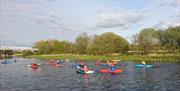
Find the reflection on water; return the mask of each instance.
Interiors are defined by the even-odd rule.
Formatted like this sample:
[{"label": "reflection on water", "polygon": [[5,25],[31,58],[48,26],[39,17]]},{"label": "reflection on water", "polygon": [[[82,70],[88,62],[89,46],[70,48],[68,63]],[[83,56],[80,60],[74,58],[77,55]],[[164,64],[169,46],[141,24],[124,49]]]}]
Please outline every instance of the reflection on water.
[{"label": "reflection on water", "polygon": [[[118,68],[123,70],[123,72],[119,74],[115,75],[114,75],[107,73],[99,73],[98,70],[106,68],[106,67],[99,66],[95,65],[94,61],[87,61],[86,64],[89,65],[89,69],[97,71],[93,74],[77,74],[75,69],[71,66],[75,64],[75,62],[68,62],[63,64],[62,66],[58,67],[47,64],[47,61],[44,60],[32,59],[16,58],[17,62],[14,62],[10,64],[4,65],[5,64],[0,64],[0,90],[3,91],[178,91],[180,88],[179,86],[180,82],[180,65],[175,63],[153,63],[155,67],[153,68],[137,68],[133,65],[137,64],[133,62],[123,62],[119,64],[118,63]],[[43,64],[39,68],[35,69],[31,69],[33,68],[26,66],[34,62]],[[13,59],[9,59],[8,61],[13,61]]]}]

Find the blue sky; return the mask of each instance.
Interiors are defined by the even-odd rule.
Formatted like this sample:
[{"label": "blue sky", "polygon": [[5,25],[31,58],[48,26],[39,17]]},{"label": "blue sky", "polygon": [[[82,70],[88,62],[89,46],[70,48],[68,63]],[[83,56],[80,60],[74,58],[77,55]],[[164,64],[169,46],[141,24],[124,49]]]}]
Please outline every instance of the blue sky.
[{"label": "blue sky", "polygon": [[28,46],[32,46],[34,42],[44,39],[53,39],[73,41],[80,34],[85,32],[90,35],[97,34],[101,34],[105,32],[113,32],[125,38],[130,42],[132,35],[137,33],[144,28],[153,27],[153,28],[162,29],[166,28],[170,26],[175,26],[180,25],[180,0],[0,0],[1,4],[0,13],[0,31],[1,45],[15,45]]}]

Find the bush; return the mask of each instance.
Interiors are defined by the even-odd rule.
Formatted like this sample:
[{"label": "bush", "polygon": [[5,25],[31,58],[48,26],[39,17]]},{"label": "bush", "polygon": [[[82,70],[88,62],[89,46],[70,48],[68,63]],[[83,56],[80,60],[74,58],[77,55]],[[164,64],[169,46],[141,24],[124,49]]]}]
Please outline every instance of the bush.
[{"label": "bush", "polygon": [[22,56],[28,56],[33,54],[33,52],[29,50],[23,50],[22,52]]}]

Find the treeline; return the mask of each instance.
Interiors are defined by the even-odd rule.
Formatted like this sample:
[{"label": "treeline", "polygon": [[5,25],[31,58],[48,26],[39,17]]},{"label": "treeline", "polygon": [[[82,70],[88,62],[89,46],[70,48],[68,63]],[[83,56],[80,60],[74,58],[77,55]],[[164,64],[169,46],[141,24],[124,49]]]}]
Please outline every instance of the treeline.
[{"label": "treeline", "polygon": [[176,26],[178,27],[171,27],[167,29],[163,30],[156,30],[152,28],[147,28],[140,31],[141,32],[132,36],[132,42],[130,45],[127,40],[122,37],[111,32],[104,33],[100,35],[89,36],[86,34],[79,35],[75,40],[75,42],[64,41],[54,40],[43,40],[37,41],[33,46],[39,49],[39,54],[64,54],[68,53],[79,54],[85,54],[102,55],[118,53],[128,53],[128,51],[137,52],[141,54],[148,54],[155,51],[166,51],[169,53],[174,53],[179,52],[180,46],[180,26]]},{"label": "treeline", "polygon": [[133,42],[130,46],[130,50],[133,50],[140,51],[141,54],[148,54],[153,52],[170,53],[179,53],[180,51],[180,26],[175,26],[177,27],[169,27],[168,29],[160,30],[156,30],[152,28],[148,28],[144,29],[138,34],[136,34],[132,36]]},{"label": "treeline", "polygon": [[38,48],[39,50],[39,54],[47,54],[68,53],[85,54],[103,55],[104,54],[116,53],[128,51],[128,41],[125,39],[113,33],[109,32],[107,33],[103,33],[105,34],[99,35],[89,36],[86,34],[79,35],[76,39],[74,43],[68,41],[50,40],[41,40],[36,42],[34,47]]}]

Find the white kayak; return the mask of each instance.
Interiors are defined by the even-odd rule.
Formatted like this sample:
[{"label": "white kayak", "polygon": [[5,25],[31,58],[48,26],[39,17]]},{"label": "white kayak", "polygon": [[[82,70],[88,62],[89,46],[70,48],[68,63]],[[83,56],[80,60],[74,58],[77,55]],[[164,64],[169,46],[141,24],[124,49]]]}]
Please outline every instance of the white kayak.
[{"label": "white kayak", "polygon": [[76,73],[83,74],[90,74],[95,72],[96,71],[87,70],[89,71],[85,72],[81,70],[75,72],[78,72]]},{"label": "white kayak", "polygon": [[88,70],[88,71],[84,73],[94,73],[96,71]]}]

